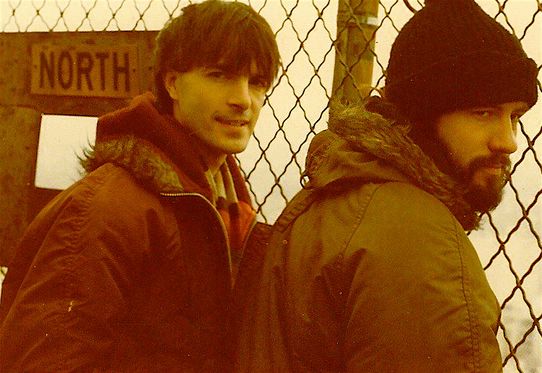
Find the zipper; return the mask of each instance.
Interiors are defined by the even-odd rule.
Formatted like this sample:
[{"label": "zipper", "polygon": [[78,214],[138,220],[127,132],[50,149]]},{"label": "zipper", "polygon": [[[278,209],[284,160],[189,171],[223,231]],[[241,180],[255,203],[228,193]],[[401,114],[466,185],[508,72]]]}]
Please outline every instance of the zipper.
[{"label": "zipper", "polygon": [[244,256],[244,255],[246,248],[248,244],[249,239],[257,223],[257,220],[255,216],[253,220],[252,218],[251,226],[249,228],[243,241],[243,243],[241,247],[241,263]]},{"label": "zipper", "polygon": [[233,288],[233,267],[231,255],[231,250],[229,242],[229,238],[227,230],[220,214],[216,208],[209,200],[198,193],[188,192],[159,192],[160,196],[171,198],[190,197],[197,197],[209,206],[220,226],[225,239],[225,243],[227,254],[228,262],[230,277],[230,288]]}]

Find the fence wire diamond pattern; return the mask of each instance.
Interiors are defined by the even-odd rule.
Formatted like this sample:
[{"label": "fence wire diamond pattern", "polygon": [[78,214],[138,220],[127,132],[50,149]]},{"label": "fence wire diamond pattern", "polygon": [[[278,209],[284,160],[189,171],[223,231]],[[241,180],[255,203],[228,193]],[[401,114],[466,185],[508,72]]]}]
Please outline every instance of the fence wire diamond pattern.
[{"label": "fence wire diamond pattern", "polygon": [[[262,221],[273,222],[287,202],[300,187],[300,174],[304,167],[304,158],[313,135],[326,127],[329,100],[332,94],[335,59],[346,70],[344,79],[335,82],[340,88],[349,78],[361,93],[368,86],[367,82],[357,81],[353,72],[358,62],[349,65],[347,56],[336,52],[339,35],[350,27],[364,28],[369,23],[373,31],[365,36],[363,51],[371,56],[373,64],[371,87],[377,91],[382,85],[392,40],[412,13],[424,4],[419,0],[375,0],[378,17],[363,17],[359,15],[372,0],[345,0],[345,13],[339,15],[339,0],[247,0],[250,4],[269,20],[276,33],[283,60],[283,70],[268,96],[254,139],[245,153],[239,156]],[[501,304],[502,312],[499,334],[505,372],[542,372],[542,244],[540,236],[542,229],[542,163],[539,155],[542,151],[542,104],[538,103],[521,121],[518,141],[520,150],[515,154],[512,178],[506,189],[506,197],[502,205],[486,217],[483,230],[471,233],[471,238],[478,249],[487,274]],[[0,3],[0,32],[97,31],[134,31],[157,30],[191,1],[151,0],[5,0]],[[538,63],[542,65],[542,3],[538,0],[477,0],[486,11],[519,37],[527,51]]]}]

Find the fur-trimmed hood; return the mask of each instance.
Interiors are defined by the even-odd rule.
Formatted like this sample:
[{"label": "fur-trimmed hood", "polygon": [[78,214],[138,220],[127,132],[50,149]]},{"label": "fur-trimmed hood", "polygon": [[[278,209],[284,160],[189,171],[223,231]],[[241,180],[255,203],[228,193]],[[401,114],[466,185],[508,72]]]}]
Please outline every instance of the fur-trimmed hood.
[{"label": "fur-trimmed hood", "polygon": [[363,105],[349,106],[333,105],[330,114],[328,130],[320,133],[312,141],[309,150],[305,175],[309,179],[306,188],[323,188],[338,187],[353,180],[361,180],[369,182],[398,181],[408,182],[431,194],[441,201],[453,214],[466,230],[477,229],[480,218],[464,198],[466,190],[453,179],[439,170],[435,164],[408,136],[409,126],[392,122],[379,114],[368,110]]},{"label": "fur-trimmed hood", "polygon": [[188,179],[181,181],[181,174],[177,168],[160,149],[147,141],[132,135],[124,135],[113,139],[97,142],[93,148],[81,162],[86,172],[89,173],[106,163],[113,163],[129,171],[132,176],[140,183],[144,185],[149,189],[158,193],[181,193],[187,191],[187,189],[203,189],[197,185],[191,186],[186,186],[192,182]]}]

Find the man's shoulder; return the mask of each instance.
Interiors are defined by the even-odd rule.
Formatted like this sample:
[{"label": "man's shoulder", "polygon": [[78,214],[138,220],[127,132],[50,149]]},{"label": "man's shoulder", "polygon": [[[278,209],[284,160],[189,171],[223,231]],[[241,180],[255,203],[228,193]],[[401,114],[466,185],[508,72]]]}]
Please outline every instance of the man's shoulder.
[{"label": "man's shoulder", "polygon": [[[348,186],[343,185],[341,188],[345,193],[342,197],[357,199],[368,208],[372,205],[377,204],[387,210],[401,209],[412,210],[427,209],[444,213],[450,213],[449,209],[437,197],[417,186],[406,181],[390,180],[385,181],[363,182],[353,182]],[[335,193],[327,193],[327,197],[333,196]],[[336,194],[340,196],[341,192]]]},{"label": "man's shoulder", "polygon": [[434,195],[411,183],[399,181],[390,181],[379,184],[379,185],[375,192],[376,195],[384,195],[388,198],[395,196],[399,200],[400,200],[407,205],[411,205],[415,206],[420,203],[427,204],[435,204],[444,206],[444,204]]},{"label": "man's shoulder", "polygon": [[305,212],[309,205],[316,204],[316,210],[326,210],[330,214],[347,209],[352,214],[364,216],[363,221],[369,217],[380,219],[384,218],[393,219],[403,219],[406,215],[410,218],[417,217],[416,222],[420,223],[427,219],[445,219],[448,224],[452,221],[453,215],[446,205],[435,196],[408,182],[400,181],[366,182],[353,181],[349,183],[343,183],[337,188],[327,188],[320,190],[302,190],[292,199],[282,214],[295,217]]},{"label": "man's shoulder", "polygon": [[429,261],[456,253],[459,248],[469,245],[467,236],[461,225],[451,212],[438,198],[411,184],[399,182],[389,182],[376,186],[369,202],[358,222],[357,228],[351,240],[352,244],[350,249],[355,252],[361,247],[379,257],[383,255],[387,258],[396,257],[399,261],[406,255],[420,261]]},{"label": "man's shoulder", "polygon": [[453,226],[457,223],[452,213],[444,203],[435,196],[412,184],[404,182],[385,182],[375,187],[371,197],[370,202],[367,207],[367,217],[374,216],[394,224],[413,225],[432,225],[436,224],[440,225]]},{"label": "man's shoulder", "polygon": [[80,193],[87,189],[93,190],[96,196],[103,195],[109,195],[115,198],[125,200],[131,200],[134,202],[140,202],[141,200],[158,199],[158,194],[150,191],[135,178],[129,171],[122,167],[111,163],[106,163],[85,176],[79,183],[74,185],[74,189]]},{"label": "man's shoulder", "polygon": [[47,205],[43,212],[49,210],[73,214],[77,214],[81,216],[97,213],[101,215],[119,218],[119,214],[129,213],[129,215],[139,214],[148,209],[160,206],[159,195],[148,190],[142,185],[126,170],[119,166],[110,163],[106,163],[83,177],[61,193]]}]

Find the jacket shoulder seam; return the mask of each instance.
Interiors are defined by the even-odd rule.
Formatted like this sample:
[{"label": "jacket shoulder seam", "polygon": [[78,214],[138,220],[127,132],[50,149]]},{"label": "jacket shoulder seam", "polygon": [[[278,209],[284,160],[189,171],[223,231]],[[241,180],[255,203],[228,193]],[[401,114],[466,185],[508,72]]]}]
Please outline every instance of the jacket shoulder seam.
[{"label": "jacket shoulder seam", "polygon": [[[73,229],[72,233],[66,241],[66,261],[64,274],[60,282],[64,282],[64,301],[72,301],[77,278],[73,269],[75,261],[73,255],[78,253],[75,249],[79,240],[80,240],[82,228],[84,224],[85,220],[89,213],[93,198],[96,196],[98,190],[104,185],[105,181],[102,177],[94,183],[94,188],[85,187],[81,193],[81,200],[73,207],[77,209],[77,214],[72,224]],[[64,309],[59,307],[57,317],[58,323],[55,323],[58,331],[61,325],[63,325],[64,330],[70,319],[69,307]],[[66,366],[67,361],[63,360],[58,362],[60,366]]]},{"label": "jacket shoulder seam", "polygon": [[469,337],[471,345],[472,357],[472,365],[475,372],[480,372],[480,359],[481,355],[480,346],[480,336],[478,319],[475,314],[475,310],[472,306],[471,289],[470,279],[467,274],[465,263],[463,255],[464,248],[458,236],[457,226],[456,224],[455,234],[459,259],[461,263],[461,285],[464,299],[465,299],[466,308],[469,326]]},{"label": "jacket shoulder seam", "polygon": [[356,232],[362,223],[364,217],[368,206],[373,197],[379,188],[380,189],[385,183],[366,184],[366,186],[369,190],[365,192],[360,204],[359,208],[354,220],[354,224],[352,224],[352,228],[348,235],[344,245],[340,251],[340,256],[344,257],[346,249],[349,247],[354,237]]}]

